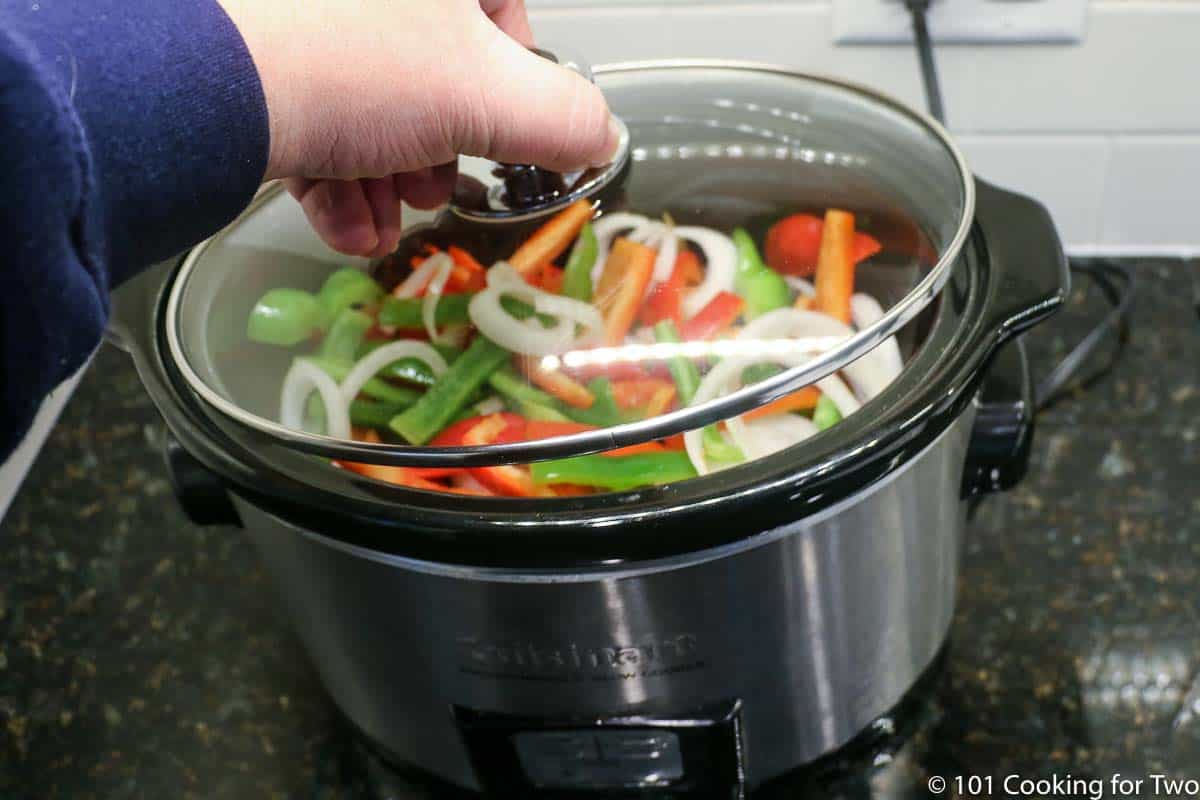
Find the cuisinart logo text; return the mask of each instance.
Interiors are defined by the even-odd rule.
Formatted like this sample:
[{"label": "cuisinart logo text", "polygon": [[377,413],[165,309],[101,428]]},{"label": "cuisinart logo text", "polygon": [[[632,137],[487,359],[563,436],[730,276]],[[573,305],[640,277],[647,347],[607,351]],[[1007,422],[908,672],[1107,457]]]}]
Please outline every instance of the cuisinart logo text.
[{"label": "cuisinart logo text", "polygon": [[700,655],[696,635],[686,633],[644,640],[641,644],[588,646],[573,642],[561,644],[541,644],[525,641],[496,641],[464,636],[458,640],[459,670],[465,673],[489,677],[562,682],[589,680],[620,680],[669,674],[702,669],[705,665]]}]

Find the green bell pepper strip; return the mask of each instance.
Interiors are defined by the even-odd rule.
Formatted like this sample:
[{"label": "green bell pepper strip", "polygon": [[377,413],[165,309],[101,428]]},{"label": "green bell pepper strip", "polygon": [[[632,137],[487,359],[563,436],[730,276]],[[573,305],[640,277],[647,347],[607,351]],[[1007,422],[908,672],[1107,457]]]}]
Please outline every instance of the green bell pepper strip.
[{"label": "green bell pepper strip", "polygon": [[[423,329],[424,325],[422,314],[423,298],[408,298],[402,299],[387,297],[382,304],[378,316],[378,322],[382,326],[408,330],[416,330]],[[449,325],[469,323],[468,306],[475,293],[443,294],[436,306],[434,314],[435,325],[440,328]]]},{"label": "green bell pepper strip", "polygon": [[503,397],[519,405],[528,404],[552,408],[557,407],[557,402],[552,396],[529,384],[523,379],[510,367],[505,366],[492,373],[488,378],[488,384]]},{"label": "green bell pepper strip", "polygon": [[599,427],[610,427],[620,424],[629,420],[616,403],[612,390],[611,382],[608,378],[598,377],[588,383],[587,387],[594,397],[594,402],[589,408],[585,409],[570,407],[563,408],[563,413],[569,418],[574,421]]},{"label": "green bell pepper strip", "polygon": [[[432,386],[436,381],[436,376],[425,361],[417,357],[401,358],[384,367],[377,375],[390,379],[399,380],[425,387]],[[451,345],[433,343],[430,345],[443,356],[448,364],[453,363],[463,351]],[[358,352],[358,359],[364,357],[379,347],[391,343],[385,340],[365,342]]]},{"label": "green bell pepper strip", "polygon": [[[351,308],[346,308],[336,318],[323,339],[318,350],[317,356],[340,362],[352,360],[362,344],[365,334],[375,323],[369,315]],[[313,392],[306,403],[306,428],[324,430],[326,421],[325,410],[318,393]]]},{"label": "green bell pepper strip", "polygon": [[571,422],[572,420],[556,408],[551,406],[517,401],[517,409],[521,415],[530,420],[545,422]]},{"label": "green bell pepper strip", "polygon": [[745,460],[745,456],[737,446],[728,440],[724,434],[714,425],[704,428],[702,442],[706,457],[714,461],[724,463],[740,463]]},{"label": "green bell pepper strip", "polygon": [[742,385],[749,386],[775,376],[783,372],[783,368],[776,364],[768,363],[760,363],[747,366],[742,373]]},{"label": "green bell pepper strip", "polygon": [[341,361],[353,361],[362,346],[366,332],[374,325],[374,321],[368,314],[348,307],[337,316],[322,341],[318,350],[318,355],[325,358],[331,358]]},{"label": "green bell pepper strip", "polygon": [[508,351],[479,334],[469,347],[421,398],[415,405],[392,419],[390,428],[413,445],[425,444],[444,428],[448,423],[471,399],[474,394],[512,355]]},{"label": "green bell pepper strip", "polygon": [[317,294],[317,299],[325,308],[329,319],[335,319],[342,311],[355,306],[375,303],[383,294],[383,290],[370,276],[355,268],[347,267],[336,271],[329,276]]},{"label": "green bell pepper strip", "polygon": [[329,325],[329,318],[322,303],[312,294],[298,289],[288,288],[277,288],[268,291],[257,301],[248,318],[246,331],[249,339],[260,343],[285,346],[291,346],[307,340],[316,333],[324,330]]},{"label": "green bell pepper strip", "polygon": [[[375,376],[367,381],[362,388],[362,393],[377,400],[400,404],[408,406],[413,404],[421,397],[421,393],[412,389],[393,385]],[[305,358],[328,374],[339,383],[344,380],[353,367],[353,362],[319,356],[309,356]]]},{"label": "green bell pepper strip", "polygon": [[539,484],[566,483],[620,491],[651,485],[671,483],[696,477],[697,473],[684,451],[669,451],[660,453],[643,453],[625,456],[589,455],[530,464],[532,479]]},{"label": "green bell pepper strip", "polygon": [[[697,391],[700,381],[699,370],[691,360],[681,356],[675,356],[669,361],[668,366],[672,374],[680,400],[683,405],[689,404]],[[702,439],[706,456],[715,461],[735,463],[744,460],[740,451],[736,446],[729,442],[714,424],[703,428]],[[654,327],[656,341],[678,343],[682,341],[676,326],[669,320],[664,320]]]},{"label": "green bell pepper strip", "polygon": [[[683,407],[690,404],[699,386],[701,380],[698,368],[693,361],[681,355],[676,355],[669,360],[668,366],[675,383],[680,403]],[[656,342],[678,344],[683,341],[674,322],[670,320],[664,320],[653,326]]]},{"label": "green bell pepper strip", "polygon": [[565,266],[561,293],[564,296],[590,303],[593,295],[593,284],[591,274],[598,256],[598,241],[591,223],[585,223],[574,246],[571,251]]},{"label": "green bell pepper strip", "polygon": [[834,402],[826,395],[822,394],[818,400],[817,404],[814,410],[812,419],[818,430],[825,430],[835,425],[843,419],[842,415]]},{"label": "green bell pepper strip", "polygon": [[350,422],[355,426],[386,430],[391,419],[415,403],[417,397],[413,396],[412,402],[404,403],[373,401],[357,399],[351,402],[349,409]]},{"label": "green bell pepper strip", "polygon": [[791,292],[783,277],[766,265],[763,261],[751,237],[744,229],[739,228],[734,230],[732,237],[737,249],[738,259],[734,282],[735,291],[747,303],[744,312],[747,319],[752,319],[766,312],[788,306],[791,299]]}]

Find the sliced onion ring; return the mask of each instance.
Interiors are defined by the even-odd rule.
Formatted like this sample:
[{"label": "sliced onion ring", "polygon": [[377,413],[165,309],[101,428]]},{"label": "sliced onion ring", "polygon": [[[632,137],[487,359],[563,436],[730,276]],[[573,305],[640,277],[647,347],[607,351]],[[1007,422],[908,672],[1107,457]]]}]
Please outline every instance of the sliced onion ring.
[{"label": "sliced onion ring", "polygon": [[740,416],[730,419],[726,423],[730,436],[748,460],[765,457],[781,451],[810,437],[818,432],[816,425],[808,418],[793,413],[785,413],[747,421]]},{"label": "sliced onion ring", "polygon": [[716,230],[695,226],[681,226],[674,229],[675,236],[680,240],[692,243],[703,251],[706,262],[705,277],[701,284],[685,297],[682,305],[685,318],[691,318],[706,306],[721,292],[729,292],[733,290],[736,269],[737,253],[735,246],[730,238]]},{"label": "sliced onion ring", "polygon": [[[804,337],[851,337],[854,332],[851,328],[835,318],[820,312],[789,308],[784,308],[766,313],[749,323],[738,335],[739,340],[759,339],[765,342],[776,340],[792,340]],[[844,367],[840,370],[847,376],[862,401],[870,400],[884,390],[900,372],[895,368],[877,348]]]},{"label": "sliced onion ring", "polygon": [[[549,293],[529,285],[507,262],[497,262],[488,272],[488,288],[476,294],[469,304],[468,312],[472,322],[482,334],[500,346],[519,354],[539,356],[556,355],[581,345],[595,337],[603,329],[603,319],[596,307],[581,301]],[[555,324],[548,329],[534,316],[518,321],[502,307],[501,301],[504,295],[513,296],[533,306],[535,311],[555,318]],[[576,325],[584,326],[583,335],[576,336]]]},{"label": "sliced onion ring", "polygon": [[816,291],[814,284],[807,279],[791,275],[782,275],[788,286],[802,295],[808,297],[815,297]]},{"label": "sliced onion ring", "polygon": [[404,358],[416,358],[425,362],[437,378],[447,370],[448,366],[442,355],[428,343],[412,340],[404,340],[386,344],[374,350],[359,360],[346,376],[340,387],[342,402],[348,405],[359,393],[365,384],[387,365]]},{"label": "sliced onion ring", "polygon": [[[878,301],[872,296],[861,293],[857,293],[851,296],[851,316],[853,324],[857,329],[861,330],[876,322],[884,316],[884,312]],[[892,336],[879,345],[875,352],[879,353],[879,364],[890,373],[892,379],[899,375],[903,368],[903,360],[897,340]]]},{"label": "sliced onion ring", "polygon": [[336,382],[328,374],[312,363],[299,357],[293,363],[282,384],[280,403],[280,420],[283,425],[294,430],[304,431],[303,415],[310,392],[314,389],[319,393],[325,409],[326,425],[326,435],[347,440],[350,436],[350,422],[347,407]]},{"label": "sliced onion ring", "polygon": [[673,272],[679,249],[679,241],[673,225],[665,224],[662,236],[658,243],[658,250],[651,278],[648,284],[648,290],[655,285],[669,280]]},{"label": "sliced onion ring", "polygon": [[433,275],[426,288],[426,293],[422,302],[422,318],[425,329],[432,342],[443,344],[447,343],[436,330],[436,309],[454,266],[452,258],[448,254],[439,253],[430,257],[426,263],[437,260],[437,264],[433,268]]},{"label": "sliced onion ring", "polygon": [[409,299],[415,297],[423,288],[427,286],[439,263],[432,256],[425,259],[410,275],[393,290],[392,296],[401,299]]}]

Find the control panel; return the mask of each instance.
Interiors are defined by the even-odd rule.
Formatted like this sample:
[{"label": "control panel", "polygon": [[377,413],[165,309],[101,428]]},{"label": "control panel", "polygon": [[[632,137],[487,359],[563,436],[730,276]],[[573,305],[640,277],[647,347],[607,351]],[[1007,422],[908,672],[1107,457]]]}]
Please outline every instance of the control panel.
[{"label": "control panel", "polygon": [[455,713],[479,780],[486,790],[497,795],[548,798],[637,798],[641,797],[739,800],[745,796],[739,720],[740,702],[733,702],[672,716],[617,716],[602,718],[540,719],[454,708]]}]

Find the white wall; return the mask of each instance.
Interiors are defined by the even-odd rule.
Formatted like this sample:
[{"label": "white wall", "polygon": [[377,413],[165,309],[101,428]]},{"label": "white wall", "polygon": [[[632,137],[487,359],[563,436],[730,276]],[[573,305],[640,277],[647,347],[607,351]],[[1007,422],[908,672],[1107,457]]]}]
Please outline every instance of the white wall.
[{"label": "white wall", "polygon": [[[1034,195],[1049,205],[1072,252],[1200,253],[1200,7],[1196,0],[1100,0],[1092,3],[1085,41],[1078,45],[940,46],[937,55],[951,125],[979,176]],[[673,0],[645,3],[630,0],[527,0],[539,41],[567,43],[594,63],[650,58],[709,57],[763,61],[846,77],[875,87],[918,107],[924,103],[914,51],[908,46],[834,46],[830,2],[820,0],[694,2]]]}]

